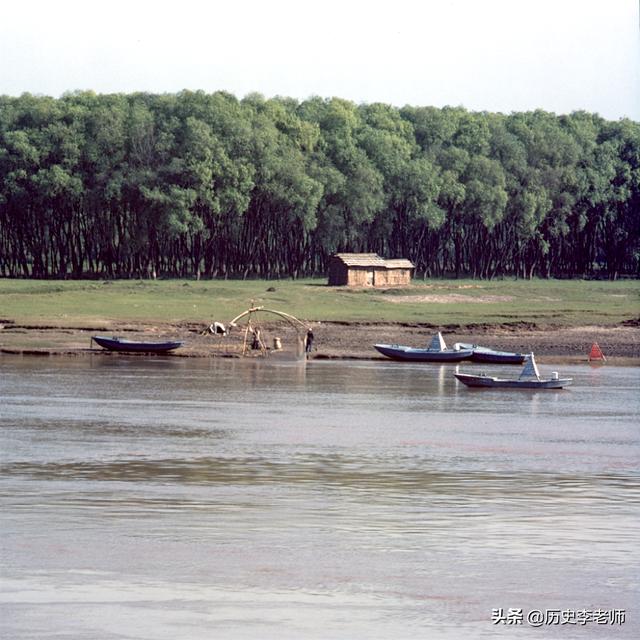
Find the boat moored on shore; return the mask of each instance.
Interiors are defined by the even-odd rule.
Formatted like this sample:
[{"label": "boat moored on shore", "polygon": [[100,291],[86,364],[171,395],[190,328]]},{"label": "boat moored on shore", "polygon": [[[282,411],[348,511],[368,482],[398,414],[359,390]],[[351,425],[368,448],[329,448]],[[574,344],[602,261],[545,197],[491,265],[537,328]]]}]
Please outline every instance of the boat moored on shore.
[{"label": "boat moored on shore", "polygon": [[92,336],[92,340],[105,349],[112,351],[134,353],[165,353],[180,347],[184,344],[182,341],[168,341],[162,342],[140,341],[135,341],[117,337]]},{"label": "boat moored on shore", "polygon": [[393,344],[375,344],[374,348],[383,355],[392,359],[402,361],[427,362],[459,362],[472,356],[472,349],[447,348],[440,332],[438,332],[432,339],[428,348],[419,348]]},{"label": "boat moored on shore", "polygon": [[472,350],[471,360],[479,362],[502,364],[522,364],[526,357],[525,353],[510,352],[502,351],[474,344],[462,343],[456,343],[453,347],[463,350]]}]

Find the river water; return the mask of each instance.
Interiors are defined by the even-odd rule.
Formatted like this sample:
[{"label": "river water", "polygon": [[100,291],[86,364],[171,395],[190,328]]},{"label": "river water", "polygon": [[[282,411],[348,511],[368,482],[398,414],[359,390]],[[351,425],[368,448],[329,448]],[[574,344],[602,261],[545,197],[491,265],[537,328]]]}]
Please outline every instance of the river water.
[{"label": "river water", "polygon": [[[564,365],[559,371],[574,377],[574,386],[563,391],[470,390],[455,381],[453,365],[313,361],[308,364],[101,356],[73,359],[0,356],[0,476],[2,576],[0,638],[17,639],[350,639],[538,637],[569,638],[640,638],[640,401],[640,369]],[[532,610],[591,611],[592,620],[574,625],[570,615],[536,629],[526,618]],[[603,624],[603,611],[624,610],[624,623]]]}]

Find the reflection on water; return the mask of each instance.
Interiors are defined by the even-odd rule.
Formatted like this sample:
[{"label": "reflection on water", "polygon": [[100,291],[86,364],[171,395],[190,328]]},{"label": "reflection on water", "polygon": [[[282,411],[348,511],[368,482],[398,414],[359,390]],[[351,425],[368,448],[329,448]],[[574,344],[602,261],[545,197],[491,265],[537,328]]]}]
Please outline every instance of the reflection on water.
[{"label": "reflection on water", "polygon": [[[627,608],[627,623],[614,629],[595,626],[562,629],[562,637],[636,638],[639,628],[632,612],[640,596],[638,581],[639,488],[638,375],[637,369],[566,367],[576,384],[566,391],[468,390],[453,379],[455,367],[374,362],[288,362],[99,357],[72,360],[0,358],[0,481],[3,593],[0,599],[1,637],[154,638],[444,638],[509,636],[509,630],[491,625],[491,608]],[[525,626],[517,630],[523,638],[540,632]]]},{"label": "reflection on water", "polygon": [[630,491],[629,500],[636,502],[639,497],[633,494],[636,487],[634,479],[614,474],[587,475],[547,473],[530,474],[492,473],[488,471],[459,471],[452,474],[425,469],[415,457],[396,457],[394,467],[362,457],[343,455],[313,455],[309,454],[279,461],[263,458],[200,457],[195,460],[154,459],[95,461],[88,462],[80,461],[53,463],[14,462],[3,465],[3,476],[47,480],[105,481],[158,483],[177,482],[181,484],[207,485],[227,484],[276,485],[282,484],[348,488],[364,492],[371,491],[373,500],[384,492],[384,499],[403,498],[414,500],[425,494],[449,495],[456,504],[474,500],[480,496],[502,498],[509,496],[522,500],[538,497],[551,497],[558,492],[573,491],[590,491],[591,499],[607,498],[608,490],[626,488]]}]

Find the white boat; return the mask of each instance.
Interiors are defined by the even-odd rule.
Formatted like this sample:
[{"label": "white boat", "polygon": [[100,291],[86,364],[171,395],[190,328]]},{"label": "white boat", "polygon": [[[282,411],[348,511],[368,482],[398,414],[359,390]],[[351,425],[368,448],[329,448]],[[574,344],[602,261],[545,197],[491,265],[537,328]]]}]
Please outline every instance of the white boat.
[{"label": "white boat", "polygon": [[537,367],[533,353],[526,356],[524,366],[520,376],[516,379],[505,379],[487,375],[483,373],[479,374],[454,373],[455,377],[466,386],[482,388],[513,388],[536,389],[561,389],[571,384],[573,378],[560,378],[557,372],[553,372],[551,378],[542,378]]}]

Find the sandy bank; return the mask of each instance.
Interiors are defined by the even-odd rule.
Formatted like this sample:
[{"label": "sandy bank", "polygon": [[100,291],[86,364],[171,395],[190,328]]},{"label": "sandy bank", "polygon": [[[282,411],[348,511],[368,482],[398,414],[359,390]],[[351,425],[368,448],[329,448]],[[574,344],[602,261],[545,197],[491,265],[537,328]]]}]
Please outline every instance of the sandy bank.
[{"label": "sandy bank", "polygon": [[[597,341],[611,363],[640,365],[640,327],[624,325],[557,328],[514,324],[509,326],[439,327],[382,323],[365,323],[309,322],[315,336],[312,358],[338,359],[342,358],[375,359],[381,358],[373,348],[374,343],[403,344],[413,346],[426,346],[434,332],[440,329],[447,343],[471,342],[509,351],[534,352],[540,362],[584,362],[592,343]],[[0,353],[30,355],[82,355],[104,353],[91,340],[92,335],[116,335],[138,340],[180,339],[186,345],[173,353],[173,357],[238,357],[242,351],[244,332],[242,328],[234,329],[229,336],[221,337],[202,332],[206,326],[197,324],[163,324],[107,323],[101,326],[65,327],[46,325],[21,325],[5,320],[0,331]],[[296,331],[287,325],[262,325],[261,330],[266,344],[271,347],[275,337],[279,337],[286,351],[295,349]]]}]

